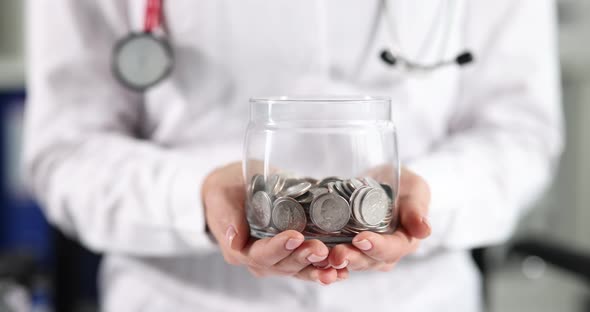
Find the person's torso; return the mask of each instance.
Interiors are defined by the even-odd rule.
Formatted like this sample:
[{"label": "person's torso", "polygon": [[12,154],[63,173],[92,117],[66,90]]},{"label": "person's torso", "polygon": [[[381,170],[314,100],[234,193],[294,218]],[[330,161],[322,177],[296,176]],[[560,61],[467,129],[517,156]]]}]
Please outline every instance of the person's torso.
[{"label": "person's torso", "polygon": [[219,253],[190,257],[164,258],[142,258],[113,255],[106,257],[102,270],[103,311],[204,311],[254,311],[258,312],[275,311],[319,311],[323,312],[374,311],[464,311],[475,312],[481,309],[480,295],[481,287],[479,275],[467,252],[442,252],[422,259],[403,259],[391,272],[351,272],[349,279],[326,286],[289,277],[254,278],[245,268],[226,264]]},{"label": "person's torso", "polygon": [[[456,104],[461,68],[448,66],[429,72],[409,74],[385,64],[379,59],[379,52],[389,44],[392,37],[386,21],[381,21],[374,43],[365,50],[379,1],[330,0],[274,1],[250,0],[235,1],[223,0],[176,0],[165,2],[165,18],[168,29],[167,36],[173,48],[175,63],[171,76],[146,93],[146,114],[142,127],[146,136],[158,144],[175,147],[202,145],[214,147],[220,142],[235,144],[237,154],[241,152],[241,142],[248,119],[248,98],[267,95],[331,95],[354,94],[391,96],[394,104],[394,120],[399,133],[401,162],[426,152],[433,143],[445,136]],[[389,273],[352,273],[350,280],[326,287],[287,278],[254,279],[245,268],[226,265],[219,254],[182,258],[148,259],[111,255],[105,263],[103,280],[106,309],[156,311],[173,307],[177,311],[243,311],[305,310],[310,311],[352,311],[398,307],[395,311],[413,310],[430,310],[434,307],[454,307],[464,311],[477,310],[478,277],[465,252],[455,252],[424,259],[406,261]],[[431,63],[456,56],[463,48],[460,14],[455,14],[452,21],[434,19],[440,12],[439,1],[396,1],[394,25],[405,57],[421,63]],[[145,0],[130,0],[130,23],[136,31],[142,28]],[[432,27],[440,33],[436,36],[429,36]],[[124,292],[134,289],[132,298]],[[443,34],[452,23],[448,35]]]},{"label": "person's torso", "polygon": [[[452,64],[432,71],[406,73],[399,67],[390,67],[379,59],[380,51],[391,44],[401,46],[400,54],[409,59],[426,64],[453,58],[464,49],[461,12],[451,13],[435,1],[393,1],[390,20],[381,19],[373,45],[366,48],[378,7],[378,1],[329,0],[325,1],[196,1],[165,1],[164,16],[168,28],[167,36],[173,47],[175,63],[174,69],[170,77],[149,91],[146,96],[146,118],[143,126],[146,136],[160,144],[170,146],[213,144],[221,140],[240,143],[248,120],[248,98],[269,95],[381,95],[393,97],[394,119],[399,134],[401,159],[410,159],[428,150],[432,143],[445,136],[458,97],[460,68]],[[141,30],[145,2],[140,0],[130,1],[130,25]]]}]

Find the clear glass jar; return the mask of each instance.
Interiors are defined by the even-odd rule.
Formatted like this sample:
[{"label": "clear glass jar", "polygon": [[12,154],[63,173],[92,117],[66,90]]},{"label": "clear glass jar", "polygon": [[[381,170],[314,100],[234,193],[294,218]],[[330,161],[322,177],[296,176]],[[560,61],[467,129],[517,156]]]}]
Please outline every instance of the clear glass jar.
[{"label": "clear glass jar", "polygon": [[250,119],[244,143],[244,174],[247,189],[246,210],[252,236],[258,238],[269,237],[288,229],[301,231],[308,240],[315,238],[329,244],[350,242],[358,232],[366,230],[390,234],[398,225],[397,199],[400,169],[395,128],[392,120],[391,99],[383,97],[360,96],[356,97],[283,97],[255,98],[250,100]]}]

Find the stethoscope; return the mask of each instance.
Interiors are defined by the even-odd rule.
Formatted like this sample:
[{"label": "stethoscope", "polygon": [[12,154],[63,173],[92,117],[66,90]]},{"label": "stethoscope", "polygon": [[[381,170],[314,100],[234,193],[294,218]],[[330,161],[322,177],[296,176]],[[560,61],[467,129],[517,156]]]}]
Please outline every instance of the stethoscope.
[{"label": "stethoscope", "polygon": [[[140,91],[144,91],[157,84],[169,76],[172,71],[174,63],[174,54],[165,34],[165,30],[163,26],[163,17],[162,0],[147,0],[143,32],[133,32],[118,41],[113,49],[112,66],[113,72],[118,81],[123,85],[133,90]],[[160,30],[160,34],[156,33]]]},{"label": "stethoscope", "polygon": [[[379,56],[384,63],[390,66],[396,66],[404,68],[407,71],[432,71],[450,65],[464,66],[474,61],[474,57],[472,52],[468,50],[463,51],[459,53],[453,58],[445,59],[444,55],[446,48],[445,44],[449,41],[454,18],[453,14],[457,11],[455,7],[457,0],[451,0],[439,1],[438,17],[442,19],[446,19],[446,21],[438,23],[435,19],[430,25],[431,31],[437,28],[438,24],[442,27],[445,24],[443,39],[443,46],[440,50],[439,61],[431,63],[422,63],[411,60],[403,56],[403,47],[401,47],[401,41],[397,33],[397,29],[389,15],[391,11],[387,0],[381,0],[378,5],[373,27],[369,41],[365,50],[368,51],[373,43],[378,30],[379,22],[385,20],[388,25],[387,29],[390,31],[390,40],[389,47],[385,48],[380,52]],[[434,39],[428,35],[424,39],[425,42]],[[397,51],[394,53],[394,48],[397,44]],[[384,18],[380,17],[384,14]]]},{"label": "stethoscope", "polygon": [[[169,76],[173,69],[174,63],[174,54],[165,34],[165,30],[163,26],[163,17],[162,0],[147,0],[143,32],[133,32],[118,41],[113,50],[112,62],[114,75],[121,84],[136,91],[144,91],[157,84]],[[390,17],[388,13],[387,0],[380,0],[376,10],[370,35],[364,50],[367,54],[374,42],[381,21],[385,20],[388,24],[392,41],[389,46],[380,52],[379,57],[386,65],[404,68],[408,71],[432,71],[445,66],[452,65],[464,66],[474,61],[473,54],[468,50],[460,53],[452,59],[445,59],[432,63],[426,64],[410,60],[401,53],[400,41]],[[450,13],[454,11],[451,5],[455,0],[446,0],[445,5],[447,22],[444,41],[449,40],[453,18]],[[358,68],[362,66],[368,55],[361,58]],[[398,43],[398,48],[394,49],[394,42]]]}]

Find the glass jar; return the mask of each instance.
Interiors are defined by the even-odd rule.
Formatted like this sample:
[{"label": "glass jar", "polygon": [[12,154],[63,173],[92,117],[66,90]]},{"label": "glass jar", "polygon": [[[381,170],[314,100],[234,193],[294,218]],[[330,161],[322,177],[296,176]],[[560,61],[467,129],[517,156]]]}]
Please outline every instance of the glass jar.
[{"label": "glass jar", "polygon": [[318,239],[329,244],[350,242],[357,233],[367,230],[382,233],[389,233],[395,230],[398,224],[397,200],[400,170],[396,133],[392,118],[391,99],[383,97],[360,96],[355,97],[283,97],[254,98],[250,100],[250,119],[244,143],[244,174],[247,189],[246,210],[252,236],[257,238],[270,237],[282,231],[291,229],[302,232],[307,239]]}]

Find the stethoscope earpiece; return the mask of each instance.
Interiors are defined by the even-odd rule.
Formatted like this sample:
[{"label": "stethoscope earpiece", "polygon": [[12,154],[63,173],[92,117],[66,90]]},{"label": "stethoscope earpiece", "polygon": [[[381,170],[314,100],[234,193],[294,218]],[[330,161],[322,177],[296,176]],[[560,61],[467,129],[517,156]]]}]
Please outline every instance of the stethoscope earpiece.
[{"label": "stethoscope earpiece", "polygon": [[392,52],[387,49],[383,49],[383,50],[379,56],[380,56],[384,63],[390,66],[394,66],[397,61],[397,60],[393,54]]},{"label": "stethoscope earpiece", "polygon": [[393,66],[397,63],[397,59],[396,58],[390,50],[386,49],[385,49],[380,53],[380,57],[383,61],[385,63],[391,66]]},{"label": "stethoscope earpiece", "polygon": [[457,56],[455,59],[455,63],[459,65],[460,66],[466,65],[473,62],[474,60],[473,54],[469,51],[465,51]]}]

